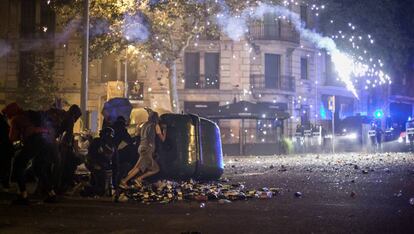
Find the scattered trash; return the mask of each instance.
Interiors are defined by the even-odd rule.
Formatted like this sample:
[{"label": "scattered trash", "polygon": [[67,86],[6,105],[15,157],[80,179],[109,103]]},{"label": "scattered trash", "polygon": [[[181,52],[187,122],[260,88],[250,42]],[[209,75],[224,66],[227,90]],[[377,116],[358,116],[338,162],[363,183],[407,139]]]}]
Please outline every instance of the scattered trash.
[{"label": "scattered trash", "polygon": [[357,170],[359,169],[359,166],[358,165],[354,165],[354,169]]},{"label": "scattered trash", "polygon": [[355,198],[356,196],[356,194],[353,190],[350,194],[351,199],[352,198]]},{"label": "scattered trash", "polygon": [[394,193],[394,196],[397,197],[401,197],[402,195],[402,190],[398,190],[400,191],[398,193]]},{"label": "scattered trash", "polygon": [[298,198],[301,198],[302,197],[302,193],[300,192],[295,192],[294,196]]},{"label": "scattered trash", "polygon": [[205,208],[206,204],[204,203],[200,203],[200,208]]},{"label": "scattered trash", "polygon": [[274,169],[274,165],[270,165],[269,168],[270,169]]},{"label": "scattered trash", "polygon": [[243,200],[255,198],[262,199],[268,199],[281,193],[281,189],[277,188],[270,188],[265,187],[258,190],[250,190],[246,189],[245,185],[241,183],[227,184],[220,182],[202,183],[192,180],[180,182],[180,183],[172,181],[163,180],[153,184],[147,184],[138,189],[129,189],[124,191],[121,195],[129,198],[129,200],[145,203],[166,203],[184,200],[200,202],[200,206],[208,201],[218,201],[221,203],[228,203],[227,201]]},{"label": "scattered trash", "polygon": [[385,168],[384,170],[386,173],[390,173],[391,172],[389,168]]},{"label": "scattered trash", "polygon": [[414,197],[412,198],[410,198],[409,201],[410,205],[414,205]]},{"label": "scattered trash", "polygon": [[256,197],[261,199],[265,199],[272,198],[273,194],[272,192],[268,191],[261,191],[257,193],[256,192]]},{"label": "scattered trash", "polygon": [[286,167],[283,165],[281,165],[281,168],[277,171],[282,172],[283,172],[287,171]]},{"label": "scattered trash", "polygon": [[366,169],[362,170],[363,175],[364,174],[368,174],[368,170],[364,170]]}]

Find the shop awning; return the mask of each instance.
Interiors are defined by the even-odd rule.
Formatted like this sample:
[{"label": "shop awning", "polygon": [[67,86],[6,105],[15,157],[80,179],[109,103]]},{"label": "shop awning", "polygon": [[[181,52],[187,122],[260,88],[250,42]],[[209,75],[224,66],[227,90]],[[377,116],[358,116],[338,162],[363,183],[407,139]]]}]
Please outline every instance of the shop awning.
[{"label": "shop awning", "polygon": [[270,103],[268,102],[254,103],[246,101],[241,101],[233,103],[227,105],[219,106],[216,111],[208,113],[205,117],[212,119],[262,119],[275,120],[273,119],[283,120],[289,118],[290,114],[285,111],[287,108],[287,104],[284,108],[285,105],[281,103]]}]

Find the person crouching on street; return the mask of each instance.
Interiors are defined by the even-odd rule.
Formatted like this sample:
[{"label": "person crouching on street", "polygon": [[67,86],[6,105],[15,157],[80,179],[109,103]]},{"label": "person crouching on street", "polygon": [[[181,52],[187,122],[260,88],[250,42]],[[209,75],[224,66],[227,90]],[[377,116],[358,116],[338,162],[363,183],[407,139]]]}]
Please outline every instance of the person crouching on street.
[{"label": "person crouching on street", "polygon": [[17,181],[20,192],[20,197],[12,203],[14,204],[29,205],[28,194],[26,188],[25,174],[29,161],[33,160],[32,165],[36,176],[38,177],[41,190],[47,192],[47,197],[44,201],[49,203],[56,202],[56,195],[54,191],[54,173],[53,168],[57,161],[58,154],[57,149],[54,143],[53,137],[49,134],[47,129],[41,127],[42,118],[39,112],[31,111],[24,111],[15,103],[11,103],[2,111],[10,121],[10,128],[9,137],[11,142],[15,142],[20,141],[23,145],[22,149],[15,159],[13,165],[13,178]]},{"label": "person crouching on street", "polygon": [[[116,151],[115,146],[113,140],[114,135],[114,131],[111,127],[106,127],[101,130],[99,134],[99,138],[94,139],[90,145],[88,149],[88,153],[86,166],[91,173],[90,186],[86,187],[84,191],[80,195],[87,196],[101,196],[105,195],[106,185],[107,185],[106,181],[108,180],[106,172],[113,169],[113,160],[116,160]],[[113,182],[117,181],[112,178]]]},{"label": "person crouching on street", "polygon": [[140,156],[135,166],[130,170],[128,174],[125,178],[121,180],[120,187],[123,188],[127,188],[127,183],[140,172],[143,173],[135,179],[135,187],[141,187],[143,179],[158,173],[160,169],[158,163],[154,159],[155,145],[157,136],[163,143],[166,138],[166,129],[162,130],[159,124],[159,118],[158,113],[148,109],[147,111],[149,112],[148,121],[144,123],[140,130],[140,134],[141,138],[140,144],[138,148],[138,152]]}]

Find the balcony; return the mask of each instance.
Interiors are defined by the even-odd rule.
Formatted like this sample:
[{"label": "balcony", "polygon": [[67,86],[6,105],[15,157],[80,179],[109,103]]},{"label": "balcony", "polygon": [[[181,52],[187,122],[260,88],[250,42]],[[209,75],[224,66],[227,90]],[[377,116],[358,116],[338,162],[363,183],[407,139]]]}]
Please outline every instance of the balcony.
[{"label": "balcony", "polygon": [[255,90],[259,91],[268,90],[276,90],[290,92],[296,92],[295,77],[291,76],[279,76],[279,77],[274,84],[270,85],[271,84],[266,84],[264,75],[259,75],[251,74],[250,77],[250,84],[252,88],[253,92]]},{"label": "balcony", "polygon": [[[203,75],[198,76],[194,75],[195,76],[190,76],[186,75],[185,78],[185,89],[218,89],[220,88],[220,84],[218,76],[217,78],[213,80],[207,79],[206,78],[205,80]],[[199,78],[203,78],[204,79],[201,79]]]},{"label": "balcony", "polygon": [[408,85],[392,84],[390,88],[391,94],[391,95],[395,96],[399,96],[414,97],[414,92],[412,88]]},{"label": "balcony", "polygon": [[300,41],[300,34],[297,32],[292,28],[287,26],[283,26],[283,24],[265,24],[262,22],[252,22],[249,26],[249,35],[255,40],[275,40],[291,42],[295,43],[299,43]]},{"label": "balcony", "polygon": [[204,33],[199,34],[199,38],[197,39],[211,41],[216,41],[220,40],[220,32],[218,31],[214,31],[210,30],[210,31],[207,30],[203,32]]}]

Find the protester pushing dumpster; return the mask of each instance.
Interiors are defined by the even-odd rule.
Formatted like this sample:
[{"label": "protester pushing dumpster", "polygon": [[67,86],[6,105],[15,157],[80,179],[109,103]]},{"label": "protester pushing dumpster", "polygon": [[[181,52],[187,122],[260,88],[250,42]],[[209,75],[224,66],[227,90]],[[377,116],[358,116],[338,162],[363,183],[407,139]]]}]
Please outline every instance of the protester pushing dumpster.
[{"label": "protester pushing dumpster", "polygon": [[[165,113],[160,113],[160,124],[167,127],[167,133],[165,142],[157,142],[156,152],[156,159],[160,166],[160,172],[153,178],[164,179],[181,179],[214,180],[219,179],[224,170],[222,148],[220,133],[219,128],[216,123],[204,118],[189,114],[176,114],[163,112]],[[123,117],[126,110],[132,123],[138,125],[148,117],[146,111],[138,111],[142,108],[129,109],[129,105],[125,101],[130,102],[126,99],[117,98],[117,102],[122,103],[123,108],[119,108],[122,110],[115,110],[115,107],[106,109],[107,118],[112,120],[118,118],[113,114],[121,113]],[[109,104],[105,106],[115,106]],[[111,99],[109,102],[114,103]]]}]

